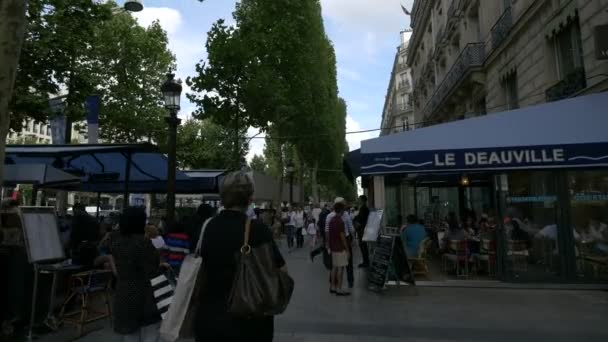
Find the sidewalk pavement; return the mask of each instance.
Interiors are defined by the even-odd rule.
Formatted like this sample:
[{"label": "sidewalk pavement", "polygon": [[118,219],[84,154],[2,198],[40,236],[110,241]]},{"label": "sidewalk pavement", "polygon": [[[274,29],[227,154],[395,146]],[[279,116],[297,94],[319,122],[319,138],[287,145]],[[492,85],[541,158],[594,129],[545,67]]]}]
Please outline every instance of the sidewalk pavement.
[{"label": "sidewalk pavement", "polygon": [[[290,271],[296,282],[296,288],[289,309],[275,320],[275,342],[296,341],[332,342],[345,341],[394,342],[400,341],[417,342],[487,341],[548,341],[552,342],[581,340],[587,342],[608,341],[608,292],[594,291],[579,291],[419,287],[417,296],[403,288],[391,287],[381,294],[370,292],[365,288],[365,271],[357,270],[355,287],[350,297],[336,297],[328,294],[328,276],[319,258],[312,264],[305,248],[291,253],[284,252]],[[107,321],[96,326],[103,329],[91,333],[77,341],[84,342],[103,342],[116,340]],[[75,331],[65,327],[60,333],[42,338],[40,342],[73,340]]]}]

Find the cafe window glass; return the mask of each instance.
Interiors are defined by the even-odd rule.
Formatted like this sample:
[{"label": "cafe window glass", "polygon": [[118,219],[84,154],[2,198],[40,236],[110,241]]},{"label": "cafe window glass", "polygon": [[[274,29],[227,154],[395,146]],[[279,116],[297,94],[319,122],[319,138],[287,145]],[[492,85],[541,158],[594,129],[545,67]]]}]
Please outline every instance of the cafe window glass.
[{"label": "cafe window glass", "polygon": [[592,281],[608,281],[608,171],[571,171],[568,176],[571,207],[570,215],[574,238],[576,245],[575,251],[577,260],[576,264],[579,277]]},{"label": "cafe window glass", "polygon": [[503,218],[505,223],[506,253],[507,266],[511,275],[522,280],[539,281],[552,279],[560,275],[561,269],[561,261],[558,246],[558,239],[562,238],[559,233],[558,222],[556,180],[551,172],[518,172],[509,175],[508,179],[507,210]]},{"label": "cafe window glass", "polygon": [[399,227],[402,223],[402,218],[400,214],[400,187],[395,185],[387,186],[386,184],[385,189],[385,205],[386,225],[389,227]]}]

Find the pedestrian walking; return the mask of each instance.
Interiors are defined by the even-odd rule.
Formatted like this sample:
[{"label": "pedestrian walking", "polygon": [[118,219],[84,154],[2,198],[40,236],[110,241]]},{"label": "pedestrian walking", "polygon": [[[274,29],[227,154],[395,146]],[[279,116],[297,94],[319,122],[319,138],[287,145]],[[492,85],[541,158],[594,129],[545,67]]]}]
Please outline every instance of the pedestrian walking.
[{"label": "pedestrian walking", "polygon": [[334,214],[330,219],[328,223],[328,248],[330,249],[332,258],[332,268],[330,276],[330,293],[335,294],[338,296],[345,296],[350,295],[350,293],[342,290],[342,286],[344,269],[348,264],[349,255],[349,243],[346,237],[346,226],[343,217],[344,210],[345,208],[344,203],[340,202],[334,205]]},{"label": "pedestrian walking", "polygon": [[326,229],[325,231],[326,224],[326,220],[327,216],[331,213],[327,204],[325,204],[320,212],[318,222],[317,220],[317,225],[321,239],[322,239],[322,244],[317,248],[310,252],[310,258],[314,263],[314,258],[318,255],[327,251],[326,246]]},{"label": "pedestrian walking", "polygon": [[[209,221],[203,236],[201,252],[203,261],[202,275],[206,281],[198,297],[198,308],[194,322],[196,342],[209,341],[272,341],[274,333],[274,317],[270,315],[250,317],[235,316],[227,312],[230,294],[237,271],[237,260],[234,256],[240,252],[243,245],[245,228],[247,219],[245,212],[252,199],[254,191],[253,181],[250,176],[242,172],[236,172],[226,175],[220,188],[220,197],[226,209]],[[273,240],[270,229],[259,220],[253,220],[250,225],[249,245],[254,249],[264,244],[271,243],[273,247],[274,266],[286,272],[285,262]]]},{"label": "pedestrian walking", "polygon": [[369,250],[367,244],[367,242],[363,241],[363,237],[366,226],[369,216],[370,212],[367,204],[368,198],[364,195],[359,196],[360,207],[358,213],[354,220],[358,240],[362,258],[362,263],[357,267],[361,268],[365,268],[369,266]]},{"label": "pedestrian walking", "polygon": [[285,225],[285,229],[287,238],[287,242],[288,248],[290,252],[294,246],[295,232],[295,213],[293,209],[293,206],[290,206],[287,212],[287,216],[286,218],[287,222]]},{"label": "pedestrian walking", "polygon": [[159,254],[150,240],[144,237],[146,222],[146,212],[141,208],[130,207],[125,210],[120,219],[120,231],[111,241],[111,248],[117,274],[117,280],[113,306],[114,330],[124,342],[157,342],[159,338],[159,329],[161,318],[156,305],[150,280],[160,274],[160,259]]},{"label": "pedestrian walking", "polygon": [[307,234],[310,238],[310,248],[311,252],[315,249],[317,240],[317,228],[316,223],[314,219],[310,219],[307,229]]},{"label": "pedestrian walking", "polygon": [[297,248],[302,248],[304,243],[304,237],[306,234],[306,232],[302,230],[304,230],[305,222],[305,218],[306,216],[302,207],[296,207],[296,209],[294,213],[294,221],[296,238],[297,244]]},{"label": "pedestrian walking", "polygon": [[[341,197],[337,197],[334,201],[334,211],[327,216],[326,221],[326,225],[325,227],[326,233],[329,229],[329,223],[335,216],[339,215],[344,223],[345,228],[345,232],[346,238],[348,242],[348,264],[346,268],[347,278],[349,288],[354,288],[354,271],[353,267],[352,244],[352,240],[355,233],[353,223],[348,212],[345,211],[346,206],[345,199]],[[341,214],[336,213],[335,208],[338,203],[342,208]]]}]

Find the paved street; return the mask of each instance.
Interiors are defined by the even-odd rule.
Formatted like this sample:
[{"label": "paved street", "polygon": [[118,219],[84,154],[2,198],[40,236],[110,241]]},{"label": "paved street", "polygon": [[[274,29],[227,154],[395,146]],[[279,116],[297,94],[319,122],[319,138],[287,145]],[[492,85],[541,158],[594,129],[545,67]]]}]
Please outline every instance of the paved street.
[{"label": "paved street", "polygon": [[[313,265],[308,258],[306,251],[302,250],[291,254],[285,253],[289,263],[290,271],[296,281],[296,288],[292,302],[287,312],[276,319],[276,341],[313,341],[317,342],[358,341],[382,342],[397,341],[435,342],[444,341],[607,341],[608,292],[582,291],[524,290],[420,287],[416,296],[403,289],[391,288],[382,295],[368,292],[360,282],[351,297],[334,297],[329,294],[326,282],[327,276],[319,258]],[[84,342],[113,341],[111,331],[108,327],[90,334],[78,341]],[[69,329],[60,334],[46,337],[42,341],[65,341],[71,338]],[[364,273],[358,273],[359,280]]]}]

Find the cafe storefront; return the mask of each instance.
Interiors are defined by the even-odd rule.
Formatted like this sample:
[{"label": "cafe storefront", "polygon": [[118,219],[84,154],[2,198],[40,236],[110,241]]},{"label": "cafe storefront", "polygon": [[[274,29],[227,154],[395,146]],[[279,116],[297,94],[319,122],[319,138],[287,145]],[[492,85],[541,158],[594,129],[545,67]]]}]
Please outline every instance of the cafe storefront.
[{"label": "cafe storefront", "polygon": [[[436,244],[419,256],[427,259],[431,273],[422,276],[422,280],[471,279],[495,279],[511,282],[598,283],[608,282],[608,128],[608,92],[591,95],[443,124],[364,141],[361,150],[361,175],[369,180],[372,202],[385,209],[386,227],[402,227],[407,215],[414,214],[425,223],[429,235]],[[490,217],[496,227],[491,237],[471,234],[465,251],[450,251],[451,242],[445,240],[450,231],[442,226],[451,211],[461,218],[475,215],[475,224]],[[447,267],[455,263],[459,267]]]}]

